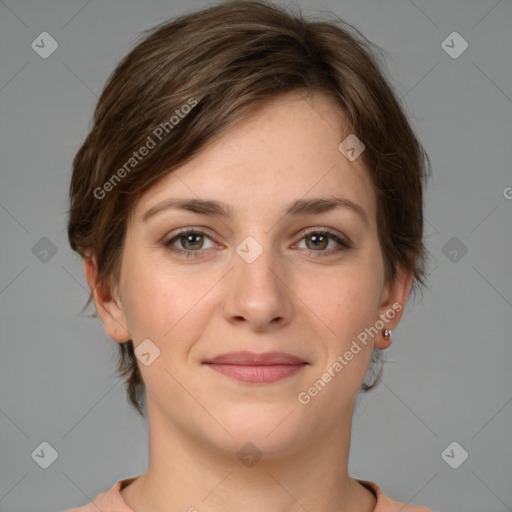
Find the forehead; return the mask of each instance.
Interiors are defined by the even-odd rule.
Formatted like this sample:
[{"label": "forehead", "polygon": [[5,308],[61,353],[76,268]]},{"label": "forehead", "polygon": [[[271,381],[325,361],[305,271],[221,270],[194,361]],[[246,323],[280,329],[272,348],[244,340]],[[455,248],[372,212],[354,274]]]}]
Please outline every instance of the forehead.
[{"label": "forehead", "polygon": [[375,216],[376,205],[371,180],[360,158],[351,161],[339,150],[339,145],[350,133],[341,110],[332,100],[323,94],[297,92],[277,97],[258,106],[248,115],[228,129],[193,159],[170,173],[156,183],[140,197],[132,213],[136,221],[150,208],[160,202],[170,198],[214,199],[232,206],[236,213],[264,217],[266,213],[275,210],[300,198],[334,196],[342,196],[362,206],[373,221]]}]

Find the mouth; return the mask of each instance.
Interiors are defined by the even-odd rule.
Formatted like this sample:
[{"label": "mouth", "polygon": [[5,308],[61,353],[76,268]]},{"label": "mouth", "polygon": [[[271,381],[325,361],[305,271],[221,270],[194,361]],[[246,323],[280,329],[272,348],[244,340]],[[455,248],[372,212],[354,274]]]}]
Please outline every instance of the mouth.
[{"label": "mouth", "polygon": [[245,351],[222,354],[211,359],[204,361],[203,364],[207,365],[213,370],[226,376],[240,381],[256,383],[272,383],[293,376],[302,370],[308,363],[293,355],[281,352],[255,353]]}]

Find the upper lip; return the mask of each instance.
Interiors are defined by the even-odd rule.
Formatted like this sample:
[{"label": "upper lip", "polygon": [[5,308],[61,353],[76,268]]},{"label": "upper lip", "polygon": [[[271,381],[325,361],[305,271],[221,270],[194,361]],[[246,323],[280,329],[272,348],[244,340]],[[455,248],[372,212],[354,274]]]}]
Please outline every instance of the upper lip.
[{"label": "upper lip", "polygon": [[205,364],[228,364],[235,365],[256,366],[279,365],[289,365],[306,364],[305,361],[291,354],[280,352],[275,352],[257,353],[246,351],[234,352],[221,354],[213,358],[204,361]]}]

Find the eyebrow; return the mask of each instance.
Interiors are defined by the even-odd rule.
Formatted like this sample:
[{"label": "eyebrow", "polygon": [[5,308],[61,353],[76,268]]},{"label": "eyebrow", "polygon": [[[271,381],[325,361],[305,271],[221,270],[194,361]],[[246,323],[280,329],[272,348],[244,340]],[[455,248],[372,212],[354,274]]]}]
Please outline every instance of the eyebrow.
[{"label": "eyebrow", "polygon": [[[144,222],[158,213],[169,210],[184,210],[199,214],[226,218],[231,219],[235,216],[235,212],[232,206],[213,200],[197,199],[183,199],[173,198],[162,201],[150,208],[142,215],[141,220]],[[369,218],[365,211],[361,206],[346,198],[338,197],[327,197],[323,198],[299,199],[286,206],[284,215],[290,215],[295,216],[313,214],[319,214],[330,211],[337,208],[344,208],[352,211],[359,215],[367,226],[369,226]]]}]

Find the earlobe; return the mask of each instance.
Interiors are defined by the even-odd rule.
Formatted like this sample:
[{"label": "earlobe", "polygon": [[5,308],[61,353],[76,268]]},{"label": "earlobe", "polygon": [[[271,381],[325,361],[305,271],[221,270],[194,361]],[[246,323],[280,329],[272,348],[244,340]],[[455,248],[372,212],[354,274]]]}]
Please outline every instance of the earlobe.
[{"label": "earlobe", "polygon": [[391,344],[392,340],[392,332],[399,323],[402,316],[408,299],[412,284],[414,274],[410,271],[402,268],[397,271],[397,276],[394,282],[388,284],[383,294],[383,300],[379,309],[379,320],[385,324],[380,333],[375,337],[375,347],[382,349],[388,348]]},{"label": "earlobe", "polygon": [[103,323],[106,332],[109,337],[114,340],[121,343],[130,340],[131,336],[126,326],[126,321],[123,309],[120,300],[115,298],[110,286],[98,281],[97,276],[98,269],[95,256],[89,256],[83,259],[84,269],[85,275],[93,296],[96,309]]}]

